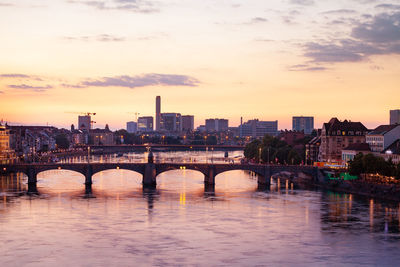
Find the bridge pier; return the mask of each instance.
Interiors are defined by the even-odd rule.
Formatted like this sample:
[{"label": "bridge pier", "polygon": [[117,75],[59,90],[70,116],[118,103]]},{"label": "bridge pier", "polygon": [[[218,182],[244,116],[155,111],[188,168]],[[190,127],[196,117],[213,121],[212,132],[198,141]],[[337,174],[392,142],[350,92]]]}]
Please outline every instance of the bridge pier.
[{"label": "bridge pier", "polygon": [[92,193],[92,184],[89,184],[85,183],[85,194],[87,195],[91,195]]},{"label": "bridge pier", "polygon": [[215,195],[215,184],[209,184],[205,183],[204,186],[204,192],[207,196],[211,195]]},{"label": "bridge pier", "polygon": [[88,164],[86,169],[85,178],[85,186],[92,185],[92,179],[93,171],[92,166]]},{"label": "bridge pier", "polygon": [[38,192],[37,187],[37,172],[35,168],[33,167],[29,167],[27,171],[28,181],[28,193],[36,193]]},{"label": "bridge pier", "polygon": [[263,175],[259,174],[257,175],[258,181],[259,186],[262,187],[268,187],[270,186],[271,174],[270,166],[265,166],[264,169],[264,173]]},{"label": "bridge pier", "polygon": [[209,185],[215,185],[215,167],[216,166],[212,165],[208,167],[208,173],[209,174],[205,175],[205,179],[204,181],[205,185],[211,186]]},{"label": "bridge pier", "polygon": [[143,183],[142,181],[143,187],[150,188],[156,188],[156,171],[155,164],[153,163],[147,163],[145,167],[145,171],[143,177]]}]

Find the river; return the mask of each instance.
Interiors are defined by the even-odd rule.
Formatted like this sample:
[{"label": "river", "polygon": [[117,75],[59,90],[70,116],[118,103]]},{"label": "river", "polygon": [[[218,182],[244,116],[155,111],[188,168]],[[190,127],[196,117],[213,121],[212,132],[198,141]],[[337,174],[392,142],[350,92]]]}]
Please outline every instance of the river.
[{"label": "river", "polygon": [[[157,178],[157,188],[153,190],[142,190],[140,174],[120,169],[104,171],[93,176],[92,195],[85,195],[84,177],[80,174],[64,170],[46,171],[38,175],[38,195],[27,195],[27,177],[21,174],[2,176],[0,186],[0,266],[217,266],[357,266],[361,265],[396,266],[400,265],[400,203],[388,203],[354,195],[322,191],[301,189],[283,180],[274,181],[268,190],[257,191],[257,178],[244,171],[230,171],[216,176],[215,191],[205,191],[202,173],[189,170],[178,170],[162,173]],[[173,161],[188,160],[200,162],[215,160],[223,157],[223,152],[155,152],[156,161]],[[106,158],[94,157],[93,161],[144,161],[147,154],[130,154],[119,157],[115,156]],[[230,152],[230,156],[240,156],[242,151]]]}]

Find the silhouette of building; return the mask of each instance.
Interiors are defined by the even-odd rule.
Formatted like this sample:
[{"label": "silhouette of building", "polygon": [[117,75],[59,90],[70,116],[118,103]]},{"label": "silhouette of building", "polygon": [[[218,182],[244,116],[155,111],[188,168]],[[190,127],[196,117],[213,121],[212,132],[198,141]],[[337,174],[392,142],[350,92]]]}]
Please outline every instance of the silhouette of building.
[{"label": "silhouette of building", "polygon": [[156,125],[155,129],[156,131],[160,131],[161,129],[161,98],[162,97],[158,96],[156,98]]},{"label": "silhouette of building", "polygon": [[90,131],[91,127],[91,116],[87,115],[83,115],[85,116],[78,116],[78,129],[81,130],[88,132]]},{"label": "silhouette of building", "polygon": [[206,119],[205,122],[205,127],[207,132],[218,132],[227,131],[229,127],[229,121],[226,119],[220,119],[214,118],[216,119]]},{"label": "silhouette of building", "polygon": [[127,122],[127,132],[130,133],[136,133],[137,131],[137,122],[131,121],[129,122]]},{"label": "silhouette of building", "polygon": [[137,128],[139,132],[149,132],[153,131],[153,117],[151,116],[142,116],[144,117],[139,117],[138,120],[137,125],[138,123]]},{"label": "silhouette of building", "polygon": [[183,115],[182,118],[182,131],[185,132],[192,132],[194,129],[194,116],[192,115]]},{"label": "silhouette of building", "polygon": [[160,127],[161,131],[170,132],[181,132],[182,130],[182,117],[180,113],[161,113],[161,120]]},{"label": "silhouette of building", "polygon": [[298,131],[298,132],[302,131],[306,134],[311,134],[314,128],[314,117],[308,117],[298,116],[294,116],[292,119],[292,130],[294,131]]},{"label": "silhouette of building", "polygon": [[400,109],[396,109],[398,110],[390,110],[390,124],[392,125],[396,124],[400,124]]},{"label": "silhouette of building", "polygon": [[245,137],[261,138],[265,136],[267,134],[273,136],[277,136],[278,134],[278,121],[260,121],[257,119],[253,119],[241,124],[239,127],[239,132],[240,136]]}]

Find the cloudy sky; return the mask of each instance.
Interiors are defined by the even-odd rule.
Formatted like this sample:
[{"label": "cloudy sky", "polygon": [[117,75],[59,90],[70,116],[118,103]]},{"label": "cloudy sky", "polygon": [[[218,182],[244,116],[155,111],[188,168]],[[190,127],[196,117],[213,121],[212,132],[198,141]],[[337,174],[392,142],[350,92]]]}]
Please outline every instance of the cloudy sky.
[{"label": "cloudy sky", "polygon": [[76,112],[96,112],[97,126],[102,127],[107,123],[114,129],[125,127],[125,122],[134,119],[134,111],[144,115],[154,115],[156,95],[162,96],[162,111],[195,115],[195,125],[203,124],[205,118],[213,117],[228,118],[231,126],[236,126],[241,119],[279,120],[279,129],[291,128],[291,117],[296,115],[315,116],[317,126],[333,117],[363,122],[369,128],[388,122],[390,109],[400,108],[400,1],[384,0],[182,0],[0,0],[0,118],[13,123],[52,125],[66,127],[76,123]]}]

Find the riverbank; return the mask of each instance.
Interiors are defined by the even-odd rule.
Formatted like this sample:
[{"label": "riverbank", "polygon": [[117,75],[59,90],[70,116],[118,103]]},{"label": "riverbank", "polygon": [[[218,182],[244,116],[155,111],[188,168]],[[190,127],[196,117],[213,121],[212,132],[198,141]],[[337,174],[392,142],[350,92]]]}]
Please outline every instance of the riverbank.
[{"label": "riverbank", "polygon": [[313,179],[305,175],[300,175],[297,177],[289,177],[290,181],[297,185],[301,185],[312,186],[319,188],[333,191],[343,193],[355,194],[359,195],[383,200],[394,201],[400,202],[400,184],[392,183],[379,183],[375,181],[371,181],[361,178],[354,180],[345,180],[341,179],[333,180],[328,179],[325,177],[318,180]]}]

